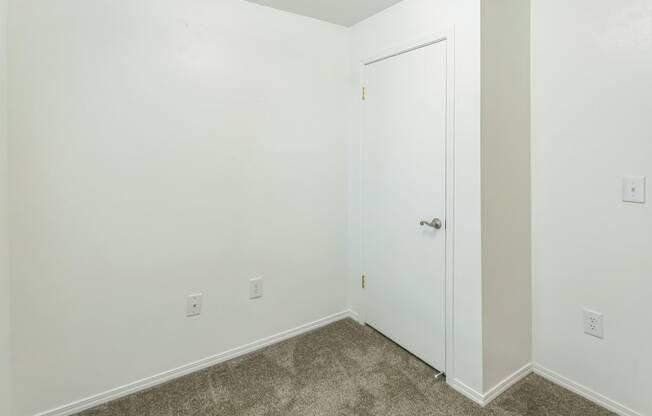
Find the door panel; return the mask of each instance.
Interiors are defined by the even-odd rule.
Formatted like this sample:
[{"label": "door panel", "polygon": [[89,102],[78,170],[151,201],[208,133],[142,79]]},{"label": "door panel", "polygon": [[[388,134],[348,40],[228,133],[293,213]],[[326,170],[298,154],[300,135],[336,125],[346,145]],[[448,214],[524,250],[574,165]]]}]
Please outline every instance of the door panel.
[{"label": "door panel", "polygon": [[422,220],[429,222],[436,217],[445,223],[446,215],[446,41],[427,46],[365,66],[366,99],[364,103],[363,158],[363,261],[368,284],[365,291],[366,319],[369,324],[435,368],[445,371],[445,252],[446,244],[445,227],[438,229],[419,225]]}]

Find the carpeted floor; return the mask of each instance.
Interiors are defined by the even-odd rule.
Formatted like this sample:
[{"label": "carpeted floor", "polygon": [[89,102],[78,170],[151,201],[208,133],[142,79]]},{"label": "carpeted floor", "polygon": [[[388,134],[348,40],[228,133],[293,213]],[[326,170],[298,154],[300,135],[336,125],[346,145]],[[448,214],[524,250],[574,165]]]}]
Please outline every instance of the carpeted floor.
[{"label": "carpeted floor", "polygon": [[605,416],[611,413],[537,376],[530,376],[513,387],[487,407],[483,409],[448,387],[444,381],[435,379],[432,369],[369,327],[363,327],[351,320],[345,320],[242,357],[82,413],[79,416],[260,416],[472,416],[476,415],[499,416]]}]

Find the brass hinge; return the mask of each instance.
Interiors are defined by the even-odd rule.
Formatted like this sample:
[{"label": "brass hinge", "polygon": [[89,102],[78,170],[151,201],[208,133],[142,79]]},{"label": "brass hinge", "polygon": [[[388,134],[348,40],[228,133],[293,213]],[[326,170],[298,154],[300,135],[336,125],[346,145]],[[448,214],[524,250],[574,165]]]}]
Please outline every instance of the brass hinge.
[{"label": "brass hinge", "polygon": [[366,276],[364,275],[362,275],[361,279],[361,283],[362,289],[365,289],[366,287]]},{"label": "brass hinge", "polygon": [[362,87],[361,96],[363,101],[366,100],[366,87]]}]

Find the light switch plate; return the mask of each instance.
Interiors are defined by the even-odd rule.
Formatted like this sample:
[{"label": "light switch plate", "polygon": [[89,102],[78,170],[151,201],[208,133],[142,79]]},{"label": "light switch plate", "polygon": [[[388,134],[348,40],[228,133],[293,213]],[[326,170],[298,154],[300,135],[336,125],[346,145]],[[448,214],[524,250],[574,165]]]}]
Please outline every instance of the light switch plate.
[{"label": "light switch plate", "polygon": [[623,179],[623,202],[640,203],[646,203],[646,178],[642,176],[625,176]]}]

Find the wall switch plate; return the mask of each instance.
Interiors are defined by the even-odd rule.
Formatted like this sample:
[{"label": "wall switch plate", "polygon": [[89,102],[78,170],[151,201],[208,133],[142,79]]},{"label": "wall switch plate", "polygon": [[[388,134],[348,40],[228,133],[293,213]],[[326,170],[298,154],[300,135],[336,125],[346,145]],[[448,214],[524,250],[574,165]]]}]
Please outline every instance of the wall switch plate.
[{"label": "wall switch plate", "polygon": [[584,320],[584,332],[589,335],[602,339],[604,338],[603,321],[603,314],[598,312],[593,311],[586,309],[583,310]]},{"label": "wall switch plate", "polygon": [[249,293],[250,299],[255,299],[262,298],[263,296],[263,281],[262,277],[258,277],[258,278],[251,279],[249,282]]},{"label": "wall switch plate", "polygon": [[623,179],[623,202],[640,203],[646,203],[646,178],[642,176],[625,176]]},{"label": "wall switch plate", "polygon": [[201,294],[196,294],[192,295],[188,295],[187,302],[186,315],[188,317],[197,316],[201,314],[203,295]]}]

